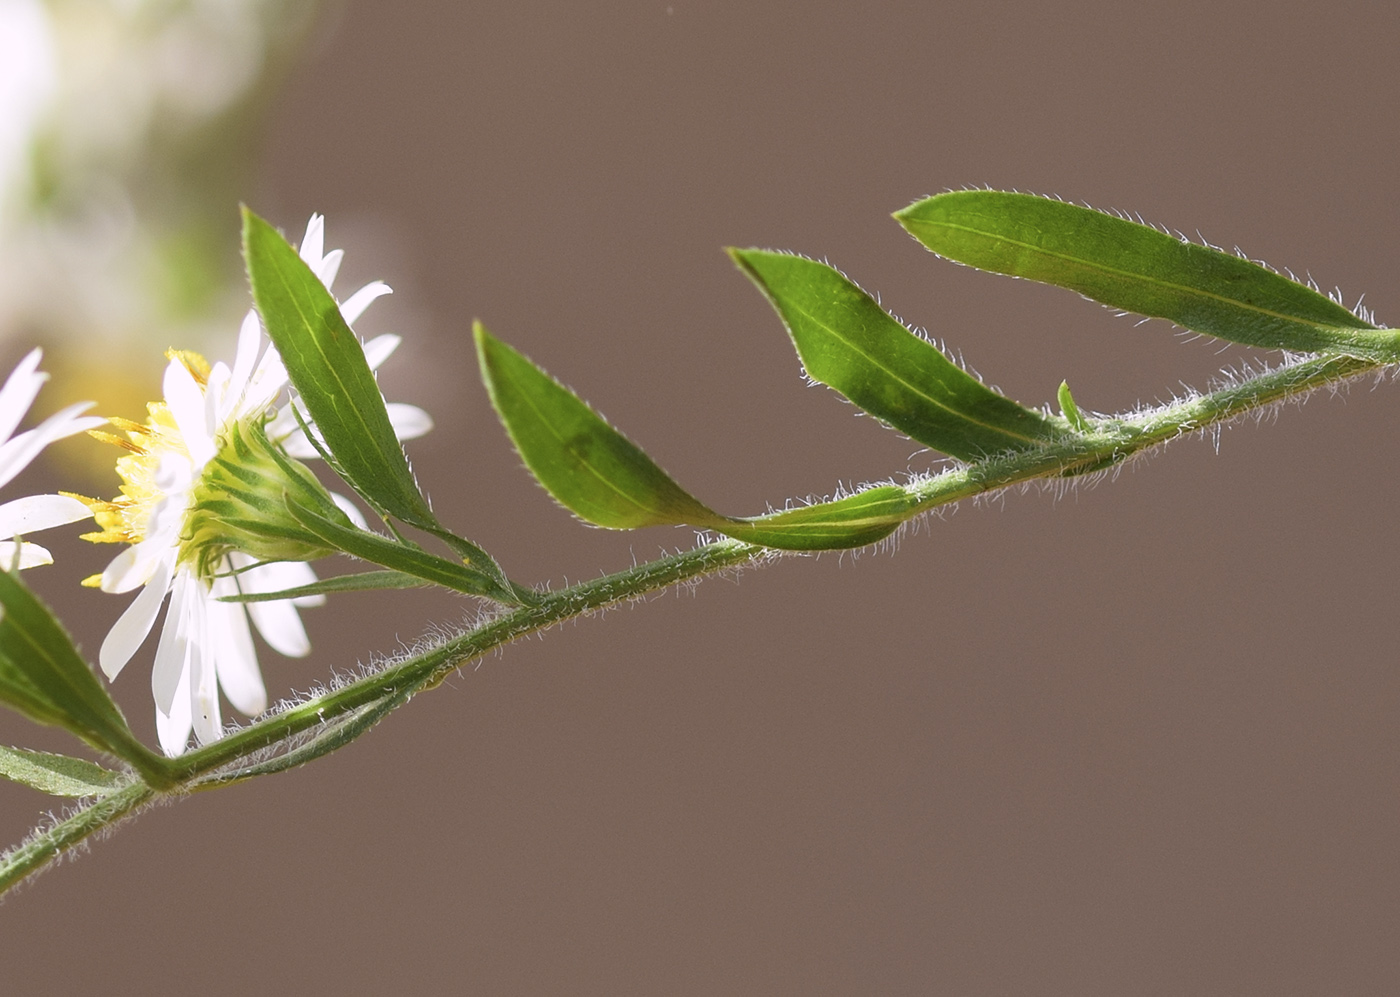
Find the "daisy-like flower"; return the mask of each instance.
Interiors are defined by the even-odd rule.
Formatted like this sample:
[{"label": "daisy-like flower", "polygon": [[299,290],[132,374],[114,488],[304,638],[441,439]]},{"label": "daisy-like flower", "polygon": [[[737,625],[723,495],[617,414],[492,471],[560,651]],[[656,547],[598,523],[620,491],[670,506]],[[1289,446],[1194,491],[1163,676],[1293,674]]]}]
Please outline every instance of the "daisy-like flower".
[{"label": "daisy-like flower", "polygon": [[[361,527],[364,519],[347,499],[328,494],[296,458],[317,456],[292,414],[293,397],[278,411],[272,404],[289,380],[280,356],[271,344],[258,353],[264,337],[256,313],[250,311],[241,326],[233,368],[184,351],[170,351],[163,383],[164,401],[149,403],[146,423],[111,420],[127,437],[104,436],[129,451],[117,461],[122,494],[109,502],[88,499],[102,532],[86,535],[89,540],[132,544],[88,583],[113,594],[141,590],[103,642],[98,660],[107,677],[114,680],[149,635],[168,593],[170,600],[151,672],[159,741],[167,756],[184,752],[192,729],[201,745],[222,736],[219,689],[240,712],[253,717],[267,708],[267,698],[247,618],[272,648],[291,657],[306,655],[310,646],[297,609],[322,603],[323,596],[240,604],[219,601],[222,596],[277,591],[309,584],[317,577],[305,561],[331,553],[287,516],[282,497],[288,494],[313,509],[332,501]],[[341,251],[323,252],[323,218],[312,215],[299,254],[330,290],[341,260]],[[401,440],[430,430],[431,419],[417,407],[398,405],[389,408]],[[353,323],[374,299],[390,289],[376,281],[360,289],[339,306],[346,323]],[[381,336],[363,345],[371,368],[377,368],[398,345],[398,336]]]},{"label": "daisy-like flower", "polygon": [[[7,484],[31,463],[46,446],[57,440],[106,423],[105,419],[80,415],[93,403],[77,403],[53,415],[36,427],[16,436],[14,432],[27,413],[48,375],[37,369],[43,352],[36,348],[23,358],[0,388],[0,488]],[[86,505],[68,496],[48,494],[23,497],[0,505],[0,569],[17,565],[21,569],[52,563],[49,551],[35,544],[13,538],[86,518],[93,514]]]}]

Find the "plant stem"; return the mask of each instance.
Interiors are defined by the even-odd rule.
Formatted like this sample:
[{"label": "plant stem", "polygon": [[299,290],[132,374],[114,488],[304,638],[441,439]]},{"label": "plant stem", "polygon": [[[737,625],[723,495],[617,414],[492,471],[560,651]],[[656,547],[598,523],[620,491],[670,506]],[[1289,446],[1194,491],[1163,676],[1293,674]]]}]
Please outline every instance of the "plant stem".
[{"label": "plant stem", "polygon": [[47,830],[36,830],[29,838],[0,857],[0,895],[94,833],[109,828],[136,809],[156,796],[156,791],[139,782],[126,786],[85,806]]},{"label": "plant stem", "polygon": [[[501,614],[478,628],[398,664],[267,717],[172,761],[165,773],[176,780],[175,793],[212,788],[299,765],[345,745],[422,690],[436,686],[463,665],[528,633],[677,584],[778,555],[777,551],[722,538],[689,550],[554,592],[539,593],[537,602]],[[911,518],[938,506],[1029,480],[1094,472],[1171,440],[1386,366],[1373,360],[1331,355],[1310,357],[1142,414],[1083,420],[1088,429],[1057,442],[996,455],[905,485],[911,504],[902,518]],[[157,790],[137,782],[92,804],[46,831],[42,829],[0,859],[1,893],[89,835],[111,825],[157,795]]]}]

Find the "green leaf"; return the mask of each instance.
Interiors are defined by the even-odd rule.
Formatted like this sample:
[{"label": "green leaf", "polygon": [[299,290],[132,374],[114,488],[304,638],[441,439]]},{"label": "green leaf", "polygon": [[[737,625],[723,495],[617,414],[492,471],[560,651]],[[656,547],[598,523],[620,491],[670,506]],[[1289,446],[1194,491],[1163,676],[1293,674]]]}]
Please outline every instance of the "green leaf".
[{"label": "green leaf", "polygon": [[1187,242],[1144,225],[1061,201],[1019,193],[975,190],[944,193],[922,200],[896,213],[894,217],[921,243],[940,256],[986,270],[1065,287],[1114,308],[1171,321],[1183,328],[1233,342],[1305,352],[1330,351],[1395,354],[1395,334],[1374,334],[1372,326],[1327,297],[1252,262],[1215,249]]},{"label": "green leaf", "polygon": [[146,763],[150,753],[135,739],[116,706],[52,613],[10,572],[0,571],[0,683],[0,697],[38,722],[62,726],[94,746],[140,765]]},{"label": "green leaf", "polygon": [[589,523],[615,529],[684,524],[712,530],[745,542],[787,550],[840,549],[863,546],[884,538],[911,514],[912,502],[901,488],[890,487],[873,489],[847,498],[743,520],[718,514],[685,491],[649,457],[583,401],[524,356],[491,335],[478,323],[474,329],[483,377],[496,410],[528,468],[557,502]]},{"label": "green leaf", "polygon": [[89,761],[59,754],[0,746],[0,776],[52,795],[77,798],[104,795],[114,789],[120,775]]},{"label": "green leaf", "polygon": [[425,586],[429,583],[411,574],[394,570],[383,570],[348,574],[320,580],[314,583],[274,592],[260,593],[243,593],[222,597],[219,601],[244,603],[274,601],[341,592],[416,588]]},{"label": "green leaf", "polygon": [[617,530],[657,525],[706,524],[719,517],[684,490],[644,452],[610,425],[580,398],[512,348],[490,335],[480,323],[473,325],[483,379],[495,409],[528,468],[556,501],[589,523]]},{"label": "green leaf", "polygon": [[916,512],[916,502],[904,489],[894,486],[880,486],[840,499],[744,520],[728,519],[714,529],[738,540],[779,549],[809,550],[847,549],[869,545],[885,538]]},{"label": "green leaf", "polygon": [[1062,434],[1053,422],[986,387],[885,312],[869,295],[828,265],[792,255],[765,251],[730,249],[731,256],[769,299],[786,325],[808,375],[842,393],[862,409],[925,445],[960,459],[975,460],[994,453],[1036,445]]},{"label": "green leaf", "polygon": [[485,597],[509,604],[519,604],[519,599],[515,593],[505,588],[493,577],[456,562],[431,554],[417,547],[365,530],[340,524],[290,500],[287,506],[292,516],[307,529],[333,547],[360,559],[463,593]]},{"label": "green leaf", "polygon": [[335,300],[288,242],[269,224],[244,207],[244,251],[255,301],[266,327],[308,412],[347,481],[378,511],[423,528],[438,528],[437,522],[418,489],[359,341],[344,320]]}]

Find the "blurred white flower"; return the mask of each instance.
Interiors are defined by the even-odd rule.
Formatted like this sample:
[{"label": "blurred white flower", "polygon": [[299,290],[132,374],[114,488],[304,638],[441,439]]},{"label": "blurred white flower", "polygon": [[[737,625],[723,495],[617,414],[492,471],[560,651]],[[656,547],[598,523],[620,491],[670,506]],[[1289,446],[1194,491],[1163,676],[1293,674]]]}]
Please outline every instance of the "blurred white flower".
[{"label": "blurred white flower", "polygon": [[51,22],[41,0],[0,0],[0,220],[10,202],[18,199],[18,188],[26,183],[34,131],[56,88],[56,60]]},{"label": "blurred white flower", "polygon": [[[199,348],[222,340],[245,306],[242,283],[222,235],[236,218],[237,187],[256,158],[258,121],[275,103],[275,83],[298,54],[321,7],[319,0],[0,0],[0,337],[41,337],[75,374],[98,381],[152,345],[182,342]],[[120,396],[120,378],[98,389]]]}]

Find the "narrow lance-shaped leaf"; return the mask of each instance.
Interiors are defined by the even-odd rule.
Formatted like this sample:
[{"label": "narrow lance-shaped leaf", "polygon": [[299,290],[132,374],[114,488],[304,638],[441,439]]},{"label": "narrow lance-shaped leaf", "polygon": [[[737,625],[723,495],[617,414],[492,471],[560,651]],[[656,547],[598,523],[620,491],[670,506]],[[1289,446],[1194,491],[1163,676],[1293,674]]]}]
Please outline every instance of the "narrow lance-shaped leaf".
[{"label": "narrow lance-shaped leaf", "polygon": [[787,327],[808,375],[842,393],[860,408],[929,447],[963,460],[975,460],[993,453],[1032,446],[1055,438],[1064,432],[1046,418],[989,389],[887,313],[870,296],[830,266],[790,254],[733,249],[730,254],[770,300]]},{"label": "narrow lance-shaped leaf", "polygon": [[115,787],[119,777],[117,773],[86,760],[58,754],[0,746],[0,776],[52,795],[77,798],[104,795]]},{"label": "narrow lance-shaped leaf", "polygon": [[244,208],[244,251],[255,302],[289,375],[323,440],[351,485],[376,509],[413,525],[433,529],[439,526],[417,487],[361,345],[345,321],[334,298],[286,240],[264,220]]},{"label": "narrow lance-shaped leaf", "polygon": [[1009,192],[975,190],[944,193],[922,200],[896,213],[895,218],[922,244],[939,255],[977,268],[1068,288],[1117,309],[1169,320],[1186,329],[1237,343],[1305,352],[1336,351],[1395,357],[1398,346],[1394,332],[1381,332],[1333,300],[1253,262],[1208,247],[1187,242],[1150,227],[1084,207],[1032,195]]},{"label": "narrow lance-shaped leaf", "polygon": [[0,572],[0,696],[39,722],[62,726],[94,746],[113,753],[142,767],[148,763],[152,754],[137,742],[116,706],[52,613],[9,571]]},{"label": "narrow lance-shaped leaf", "polygon": [[[514,584],[507,579],[494,559],[483,549],[465,538],[456,535],[442,525],[428,512],[430,519],[414,521],[415,525],[439,538],[470,566],[473,573],[486,575],[492,582],[493,590],[499,592],[498,601],[517,604],[528,604],[534,596],[530,591]],[[333,454],[329,453],[298,410],[294,408],[293,413],[306,438],[322,457],[344,478],[345,473]],[[307,504],[303,497],[288,499],[305,508],[316,508],[320,516],[345,525],[346,521],[342,512],[318,499]],[[285,466],[289,462],[284,458],[275,458]]]},{"label": "narrow lance-shaped leaf", "polygon": [[606,423],[592,408],[514,349],[489,334],[478,321],[473,328],[483,378],[493,405],[526,465],[555,500],[589,523],[614,529],[703,522],[716,518],[714,513],[680,487],[637,446]]},{"label": "narrow lance-shaped leaf", "polygon": [[243,593],[222,597],[219,601],[248,603],[257,602],[278,601],[325,594],[355,591],[374,591],[425,587],[428,582],[414,575],[394,570],[377,570],[336,576],[298,587],[265,593]]},{"label": "narrow lance-shaped leaf", "polygon": [[749,543],[789,550],[840,549],[867,545],[888,536],[908,515],[913,503],[901,488],[878,488],[844,499],[747,519],[728,517],[715,512],[684,490],[646,454],[573,393],[518,352],[491,335],[478,323],[475,332],[483,377],[494,406],[524,462],[555,500],[588,523],[615,529],[684,524],[712,530]]},{"label": "narrow lance-shaped leaf", "polygon": [[886,485],[867,489],[846,498],[804,506],[766,516],[743,519],[726,519],[722,525],[711,527],[732,537],[754,544],[788,550],[822,550],[855,548],[878,542],[891,534],[902,523],[916,512],[917,502],[901,487]]},{"label": "narrow lance-shaped leaf", "polygon": [[463,564],[434,555],[419,548],[328,518],[289,500],[286,506],[294,519],[330,546],[354,557],[458,591],[509,603],[518,602],[515,593],[504,589],[495,577],[477,571]]}]

